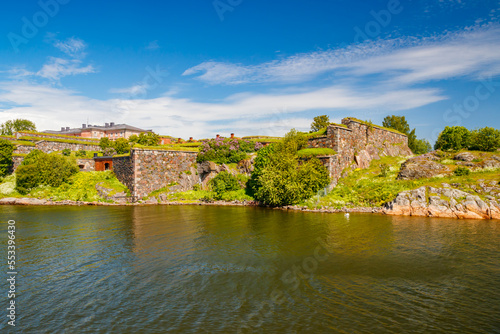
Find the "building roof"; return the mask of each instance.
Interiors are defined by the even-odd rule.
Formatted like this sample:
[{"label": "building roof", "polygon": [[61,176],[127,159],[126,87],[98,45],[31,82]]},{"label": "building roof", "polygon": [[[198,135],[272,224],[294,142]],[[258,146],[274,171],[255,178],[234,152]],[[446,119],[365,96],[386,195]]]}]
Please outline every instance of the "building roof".
[{"label": "building roof", "polygon": [[148,130],[140,129],[140,128],[125,124],[114,124],[112,125],[107,126],[93,125],[87,125],[84,129],[83,127],[79,128],[71,128],[68,130],[60,131],[62,130],[56,131],[58,130],[46,130],[42,132],[46,133],[50,133],[59,134],[63,133],[66,134],[79,133],[87,129],[92,130],[110,131],[115,130],[129,130],[139,132],[152,132],[152,130]]}]

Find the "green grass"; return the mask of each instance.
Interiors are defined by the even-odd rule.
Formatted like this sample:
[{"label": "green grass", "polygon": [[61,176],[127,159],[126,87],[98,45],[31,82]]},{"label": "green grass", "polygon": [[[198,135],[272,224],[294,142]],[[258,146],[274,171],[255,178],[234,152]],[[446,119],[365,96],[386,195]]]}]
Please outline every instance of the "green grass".
[{"label": "green grass", "polygon": [[403,135],[407,136],[406,135],[394,129],[381,126],[370,123],[366,121],[363,121],[359,119],[351,117],[347,117],[347,119],[366,125],[370,127],[378,128],[384,130],[399,134]]},{"label": "green grass", "polygon": [[34,146],[32,147],[36,146],[36,144],[30,141],[20,140],[14,140],[16,141],[11,141],[12,144],[17,145],[30,146]]},{"label": "green grass", "polygon": [[177,151],[181,151],[198,152],[200,148],[196,147],[183,147],[179,145],[175,144],[171,144],[158,146],[148,146],[137,144],[132,148],[144,149],[151,150],[162,150]]},{"label": "green grass", "polygon": [[314,132],[306,133],[302,133],[305,138],[310,139],[319,137],[326,136],[327,131],[327,127],[324,128],[318,131]]},{"label": "green grass", "polygon": [[[68,135],[56,134],[42,133],[35,131],[20,131],[20,133],[24,133],[36,135],[38,135],[41,137],[35,137],[39,139],[42,138],[53,139],[48,137],[60,137],[61,139],[65,139],[80,138],[78,137]],[[99,139],[91,138],[83,138],[87,141],[92,143],[92,145],[94,141],[97,145],[99,143]]]},{"label": "green grass", "polygon": [[72,144],[89,145],[95,146],[99,144],[98,142],[93,142],[85,141],[70,139],[49,138],[36,137],[32,136],[31,136],[23,136],[19,138],[20,140],[31,141],[38,141],[57,142],[68,143]]},{"label": "green grass", "polygon": [[302,149],[297,152],[297,155],[301,158],[305,158],[318,156],[325,155],[334,155],[338,153],[332,149],[328,148],[305,148],[307,149]]},{"label": "green grass", "polygon": [[106,171],[102,172],[80,172],[71,177],[68,182],[58,187],[39,187],[31,191],[29,196],[33,197],[57,200],[90,201],[109,202],[109,201],[100,196],[96,189],[97,184],[108,189],[112,189],[108,196],[121,192],[124,192],[129,195],[130,193],[127,187],[124,186],[116,177],[112,171]]},{"label": "green grass", "polygon": [[[311,208],[315,208],[324,206],[336,208],[349,207],[378,207],[385,203],[393,200],[399,192],[416,189],[422,186],[442,187],[442,183],[446,183],[450,184],[457,183],[462,185],[458,188],[475,194],[471,187],[476,184],[481,180],[486,182],[491,181],[495,181],[499,179],[499,169],[485,169],[474,172],[466,176],[456,176],[452,174],[447,176],[415,180],[396,180],[401,164],[407,159],[403,157],[385,157],[379,160],[373,160],[369,168],[361,170],[357,169],[350,173],[346,178],[340,179],[338,185],[327,195],[319,199],[315,198],[307,200],[303,204]],[[391,167],[385,177],[380,176],[382,171],[379,165],[386,164]]]},{"label": "green grass", "polygon": [[[206,190],[192,190],[184,192],[180,192],[168,195],[168,201],[185,202],[196,202],[204,200],[214,200],[215,194],[214,192]],[[246,200],[249,201],[253,201],[254,199],[246,194],[244,188],[236,191],[231,191],[224,193],[221,200],[230,202],[231,201],[242,201]]]}]

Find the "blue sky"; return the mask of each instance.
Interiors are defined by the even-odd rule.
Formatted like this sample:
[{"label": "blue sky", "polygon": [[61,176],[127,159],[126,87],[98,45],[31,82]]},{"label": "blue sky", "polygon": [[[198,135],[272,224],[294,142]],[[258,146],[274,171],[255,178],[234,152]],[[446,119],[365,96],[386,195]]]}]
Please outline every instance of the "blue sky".
[{"label": "blue sky", "polygon": [[500,127],[500,1],[444,0],[385,1],[311,0],[264,1],[258,0],[125,1],[106,3],[90,0],[40,0],[3,3],[0,25],[0,122],[15,118],[28,118],[35,122],[39,130],[58,129],[62,126],[79,127],[82,123],[101,124],[105,122],[126,123],[177,137],[208,138],[216,135],[282,135],[292,128],[307,131],[314,116],[326,114],[335,122],[348,115],[380,124],[386,115],[404,115],[420,136],[433,142],[444,126],[463,125],[471,129],[487,126]]}]

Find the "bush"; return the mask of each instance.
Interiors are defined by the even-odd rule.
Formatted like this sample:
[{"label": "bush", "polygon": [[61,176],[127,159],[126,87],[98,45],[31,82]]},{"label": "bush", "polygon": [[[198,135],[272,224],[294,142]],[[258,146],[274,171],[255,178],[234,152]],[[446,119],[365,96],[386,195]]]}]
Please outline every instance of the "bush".
[{"label": "bush", "polygon": [[215,177],[209,181],[209,185],[212,191],[216,192],[215,199],[222,199],[224,193],[241,189],[241,187],[236,177],[226,171],[221,172]]},{"label": "bush", "polygon": [[64,157],[55,155],[51,155],[35,150],[28,155],[20,166],[16,169],[16,190],[22,194],[26,194],[32,189],[40,185],[46,185],[54,187],[57,187],[68,180],[72,175],[78,172],[78,167],[71,161]]},{"label": "bush", "polygon": [[384,163],[379,166],[381,171],[382,172],[378,175],[381,177],[387,177],[388,173],[390,169],[390,167],[386,164]]},{"label": "bush", "polygon": [[282,141],[262,149],[258,153],[254,166],[254,171],[248,185],[249,190],[257,200],[272,206],[279,206],[296,204],[303,200],[311,197],[318,191],[328,185],[329,181],[329,176],[327,170],[318,159],[314,158],[304,162],[298,158],[297,153],[304,145],[303,137],[294,130],[291,130]]},{"label": "bush", "polygon": [[471,141],[470,150],[486,151],[490,151],[491,152],[495,150],[500,147],[500,130],[495,129],[490,127],[485,127],[480,129],[472,131],[471,136]]},{"label": "bush", "polygon": [[465,167],[460,166],[454,170],[454,174],[457,176],[465,176],[470,174],[470,170],[469,169]]},{"label": "bush", "polygon": [[79,151],[75,153],[76,157],[86,157],[87,152],[84,150],[79,150]]},{"label": "bush", "polygon": [[148,146],[157,146],[159,143],[160,139],[158,135],[152,132],[148,132],[146,133],[140,133],[138,137],[136,136],[138,138],[133,137],[132,139],[133,135],[129,138],[129,141],[133,143],[137,143],[141,145]]},{"label": "bush", "polygon": [[117,154],[122,154],[130,152],[130,146],[128,140],[123,138],[118,138],[114,143],[113,147],[116,151]]},{"label": "bush", "polygon": [[9,141],[4,139],[0,139],[0,177],[2,177],[8,174],[12,166],[12,156],[14,149],[14,145]]},{"label": "bush", "polygon": [[71,154],[71,150],[69,149],[63,149],[62,151],[62,155],[66,156],[70,156]]},{"label": "bush", "polygon": [[219,138],[209,140],[203,143],[203,145],[197,157],[197,162],[212,161],[219,164],[226,163],[236,163],[246,158],[246,153],[254,152],[257,146],[248,140],[243,140],[219,137]]},{"label": "bush", "polygon": [[434,148],[439,149],[446,151],[457,151],[466,148],[470,147],[471,134],[469,130],[464,127],[460,126],[456,126],[450,127],[447,126],[439,135]]},{"label": "bush", "polygon": [[113,147],[113,143],[110,139],[106,137],[102,137],[100,140],[99,145],[102,151],[103,151],[107,148]]},{"label": "bush", "polygon": [[114,148],[110,147],[109,147],[103,150],[103,156],[113,156],[117,154],[116,150]]}]

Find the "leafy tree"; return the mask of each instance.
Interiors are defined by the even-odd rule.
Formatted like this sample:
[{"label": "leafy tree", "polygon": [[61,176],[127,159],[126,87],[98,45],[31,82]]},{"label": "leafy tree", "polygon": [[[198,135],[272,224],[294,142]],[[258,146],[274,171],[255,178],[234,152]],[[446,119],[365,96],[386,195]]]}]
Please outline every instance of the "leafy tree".
[{"label": "leafy tree", "polygon": [[14,145],[9,141],[4,139],[0,139],[0,177],[2,177],[8,174],[12,166],[12,156],[14,149]]},{"label": "leafy tree", "polygon": [[26,194],[32,189],[40,185],[46,185],[54,187],[57,187],[69,180],[69,178],[79,170],[75,163],[69,159],[62,156],[46,154],[38,150],[33,150],[25,159],[21,165],[16,169],[16,189],[22,194]]},{"label": "leafy tree", "polygon": [[248,185],[255,198],[263,203],[276,206],[295,204],[314,195],[317,191],[326,186],[329,182],[329,177],[327,169],[323,166],[319,160],[315,158],[305,161],[298,159],[297,152],[302,146],[303,137],[293,129],[281,142],[275,144],[270,147],[259,150],[254,166],[254,171]]},{"label": "leafy tree", "polygon": [[317,116],[313,118],[313,122],[311,124],[311,131],[309,132],[315,132],[320,130],[328,126],[330,122],[329,121],[329,116],[325,115],[320,115],[322,116]]},{"label": "leafy tree", "polygon": [[450,150],[453,151],[457,151],[466,148],[470,147],[471,134],[469,130],[462,126],[455,126],[451,127],[447,126],[439,135],[437,140],[433,148],[446,151]]},{"label": "leafy tree", "polygon": [[62,150],[62,154],[65,156],[70,156],[71,154],[71,150],[67,148]]},{"label": "leafy tree", "polygon": [[138,143],[139,139],[140,138],[136,135],[134,134],[132,135],[128,138],[128,141],[131,143]]},{"label": "leafy tree", "polygon": [[102,151],[103,149],[103,152],[106,148],[113,147],[113,143],[110,139],[106,137],[102,137],[100,140],[99,145]]},{"label": "leafy tree", "polygon": [[242,188],[241,187],[236,177],[227,171],[223,171],[215,177],[209,181],[209,185],[212,190],[216,193],[215,198],[218,199],[222,199],[222,197],[225,192],[238,190]]},{"label": "leafy tree", "polygon": [[416,139],[414,143],[414,149],[412,149],[412,152],[417,155],[419,155],[427,153],[431,151],[432,150],[432,146],[431,145],[427,140],[423,139]]},{"label": "leafy tree", "polygon": [[9,120],[4,123],[0,126],[0,131],[2,135],[12,135],[16,132],[23,131],[36,131],[36,127],[34,123],[28,120],[24,119],[17,119],[13,120]]},{"label": "leafy tree", "polygon": [[137,142],[138,144],[146,146],[157,146],[159,143],[160,139],[158,134],[151,132],[144,133],[144,132],[139,134]]},{"label": "leafy tree", "polygon": [[485,127],[480,129],[472,131],[471,136],[471,143],[470,148],[471,150],[488,151],[492,152],[493,151],[500,147],[500,130],[495,129],[490,127]]},{"label": "leafy tree", "polygon": [[116,151],[117,154],[122,154],[126,153],[130,151],[130,146],[128,140],[124,138],[119,138],[112,144],[114,144],[113,146]]},{"label": "leafy tree", "polygon": [[410,130],[410,127],[404,116],[397,116],[394,115],[390,116],[386,116],[383,121],[383,126],[385,127],[394,129],[408,136],[408,146],[414,154],[418,154],[417,155],[429,152],[431,149],[431,147],[427,140],[423,139],[417,139],[416,132],[415,134],[416,129]]}]

